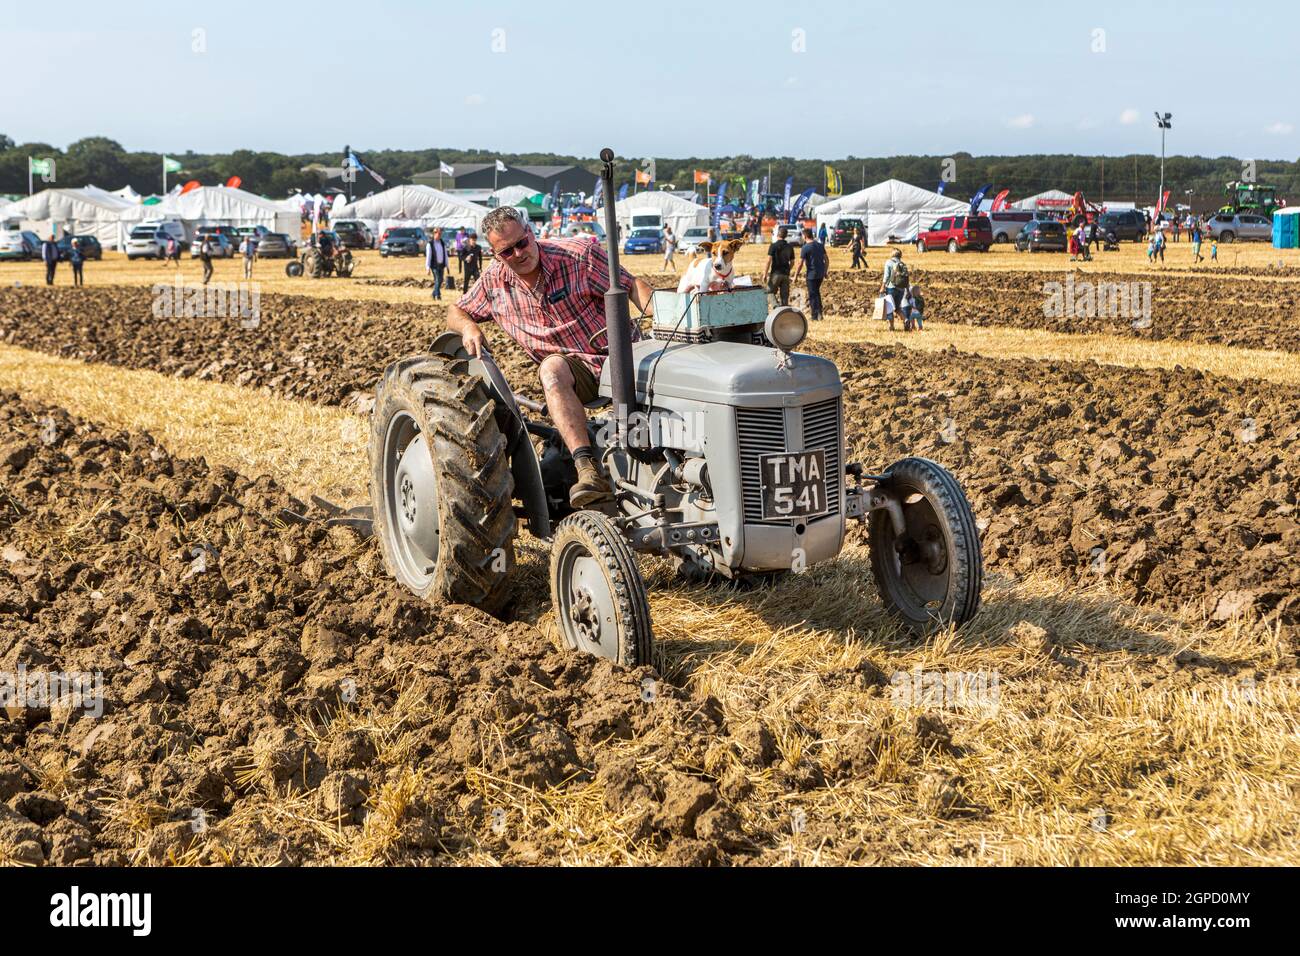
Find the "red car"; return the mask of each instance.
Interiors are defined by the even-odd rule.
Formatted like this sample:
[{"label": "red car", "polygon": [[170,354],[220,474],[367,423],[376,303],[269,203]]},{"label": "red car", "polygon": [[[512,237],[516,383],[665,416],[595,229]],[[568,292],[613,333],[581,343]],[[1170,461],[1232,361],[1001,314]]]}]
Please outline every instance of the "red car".
[{"label": "red car", "polygon": [[918,252],[944,248],[953,253],[972,248],[987,252],[994,240],[990,220],[984,215],[967,216],[961,215],[941,218],[933,223],[930,228],[919,233],[916,243]]}]

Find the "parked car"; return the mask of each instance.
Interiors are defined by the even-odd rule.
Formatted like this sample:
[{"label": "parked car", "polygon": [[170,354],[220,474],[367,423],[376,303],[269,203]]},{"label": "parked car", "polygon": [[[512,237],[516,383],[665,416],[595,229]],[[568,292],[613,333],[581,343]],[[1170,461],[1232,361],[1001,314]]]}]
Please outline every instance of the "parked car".
[{"label": "parked car", "polygon": [[982,215],[969,216],[961,215],[942,218],[933,223],[929,229],[919,233],[916,242],[918,252],[924,252],[928,250],[945,248],[951,253],[973,248],[982,251],[987,251],[993,243],[993,234],[988,218]]},{"label": "parked car", "polygon": [[1207,224],[1207,230],[1212,238],[1224,243],[1237,241],[1261,240],[1272,241],[1272,225],[1271,218],[1261,215],[1249,213],[1220,213],[1213,216]]},{"label": "parked car", "polygon": [[989,212],[988,216],[995,243],[1003,243],[1012,242],[1027,223],[1035,218],[1034,214],[1027,210],[1011,210],[1005,209],[994,212]]},{"label": "parked car", "polygon": [[678,251],[686,255],[693,255],[697,250],[700,243],[708,241],[709,235],[709,226],[692,226],[684,230],[679,238],[678,245]]},{"label": "parked car", "polygon": [[1097,220],[1099,235],[1113,235],[1117,241],[1134,241],[1141,242],[1145,238],[1147,227],[1145,216],[1136,210],[1120,210],[1101,213]]},{"label": "parked car", "polygon": [[845,218],[838,221],[831,232],[830,237],[830,245],[835,246],[843,246],[851,243],[855,230],[862,229],[865,236],[865,227],[861,219],[853,218]]},{"label": "parked car", "polygon": [[347,248],[374,248],[375,244],[374,236],[366,225],[359,220],[338,220],[333,223],[333,231],[337,233],[343,246]]},{"label": "parked car", "polygon": [[228,242],[233,253],[239,246],[241,238],[236,227],[228,225],[200,225],[195,231],[192,246],[197,246],[205,236],[223,236]]},{"label": "parked car", "polygon": [[260,237],[255,253],[257,258],[297,258],[296,244],[288,234],[268,232]]},{"label": "parked car", "polygon": [[66,259],[70,253],[72,239],[76,239],[83,258],[87,259],[102,260],[102,247],[98,239],[92,235],[84,235],[70,236],[66,235],[56,243],[61,259]]},{"label": "parked car", "polygon": [[235,227],[236,241],[236,251],[240,253],[244,252],[244,247],[245,243],[250,236],[256,237],[258,241],[264,236],[271,232],[266,226],[260,224],[253,226],[243,226]]},{"label": "parked car", "polygon": [[21,230],[14,229],[0,231],[0,259],[30,260],[39,257],[39,242],[33,242],[34,234]]},{"label": "parked car", "polygon": [[1017,251],[1056,251],[1063,252],[1068,250],[1068,239],[1066,226],[1059,221],[1035,219],[1026,224],[1016,238],[1015,243]]},{"label": "parked car", "polygon": [[663,239],[661,231],[655,228],[638,228],[631,230],[624,243],[623,250],[624,254],[654,254],[663,252]]},{"label": "parked car", "polygon": [[565,228],[563,234],[567,238],[587,236],[602,242],[605,240],[605,231],[602,225],[594,221],[588,222],[569,223]]},{"label": "parked car", "polygon": [[427,240],[423,229],[418,227],[403,227],[388,229],[380,245],[380,252],[382,257],[407,255],[416,256],[424,253]]},{"label": "parked car", "polygon": [[201,252],[203,242],[206,238],[211,243],[211,255],[215,258],[232,258],[235,252],[235,244],[225,232],[213,232],[205,235],[197,234],[191,245],[191,258],[198,258]]},{"label": "parked car", "polygon": [[141,224],[132,228],[125,245],[127,259],[149,258],[166,259],[168,233],[158,225]]}]

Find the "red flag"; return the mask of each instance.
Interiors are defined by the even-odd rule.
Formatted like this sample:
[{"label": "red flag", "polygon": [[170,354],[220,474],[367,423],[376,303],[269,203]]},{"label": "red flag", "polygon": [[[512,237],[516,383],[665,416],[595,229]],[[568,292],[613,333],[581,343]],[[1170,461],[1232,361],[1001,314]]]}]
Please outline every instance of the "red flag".
[{"label": "red flag", "polygon": [[999,211],[1005,206],[1006,200],[1009,194],[1009,189],[1004,189],[995,196],[990,211],[995,212]]},{"label": "red flag", "polygon": [[242,182],[241,178],[236,175],[229,178],[225,184],[229,188],[238,188],[241,186]]},{"label": "red flag", "polygon": [[181,191],[182,195],[202,186],[200,182],[196,180],[191,180],[185,184]]}]

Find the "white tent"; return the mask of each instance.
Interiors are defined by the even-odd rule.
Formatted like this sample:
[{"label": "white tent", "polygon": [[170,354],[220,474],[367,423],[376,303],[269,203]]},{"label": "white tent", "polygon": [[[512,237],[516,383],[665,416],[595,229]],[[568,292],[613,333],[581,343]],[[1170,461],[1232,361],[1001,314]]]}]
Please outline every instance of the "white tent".
[{"label": "white tent", "polygon": [[1044,192],[1027,197],[1011,204],[1012,209],[1035,211],[1041,208],[1059,210],[1068,208],[1073,198],[1072,194],[1056,189],[1052,189]]},{"label": "white tent", "polygon": [[616,220],[625,231],[629,228],[633,214],[639,211],[657,212],[678,237],[687,229],[693,226],[707,226],[709,222],[709,211],[706,207],[672,195],[666,191],[647,191],[637,193],[615,203]]},{"label": "white tent", "polygon": [[50,188],[6,206],[3,211],[3,218],[22,220],[22,228],[29,229],[44,238],[54,232],[95,236],[105,248],[119,248],[119,218],[132,204],[95,187],[79,188]]},{"label": "white tent", "polygon": [[389,227],[418,225],[427,228],[439,227],[448,228],[468,227],[477,230],[488,211],[486,207],[468,202],[431,187],[420,185],[401,185],[333,209],[331,219],[360,219],[373,229],[381,232]]},{"label": "white tent", "polygon": [[285,204],[266,199],[241,189],[223,186],[197,187],[183,194],[171,195],[152,205],[132,204],[120,213],[121,228],[124,235],[139,221],[150,219],[177,219],[183,223],[191,238],[198,225],[264,226],[272,231],[298,236],[300,216],[297,212],[285,208]]},{"label": "white tent", "polygon": [[497,190],[489,194],[490,198],[496,198],[496,205],[516,205],[523,200],[527,200],[543,194],[538,190],[520,185],[511,185]]},{"label": "white tent", "polygon": [[890,179],[854,193],[820,204],[815,213],[818,227],[824,223],[831,229],[840,219],[855,218],[863,220],[870,245],[882,245],[892,240],[912,242],[919,231],[929,226],[936,217],[962,214],[969,211],[969,203],[952,199],[937,193],[896,180]]}]

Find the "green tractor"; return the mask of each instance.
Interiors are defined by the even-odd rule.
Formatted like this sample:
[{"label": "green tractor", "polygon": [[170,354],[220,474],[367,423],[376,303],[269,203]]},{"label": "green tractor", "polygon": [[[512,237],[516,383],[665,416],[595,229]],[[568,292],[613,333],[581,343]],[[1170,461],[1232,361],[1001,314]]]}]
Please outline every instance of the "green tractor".
[{"label": "green tractor", "polygon": [[1218,211],[1222,213],[1235,214],[1244,212],[1267,216],[1271,216],[1279,207],[1276,197],[1276,187],[1249,182],[1234,181],[1225,184],[1224,194],[1231,200]]}]

